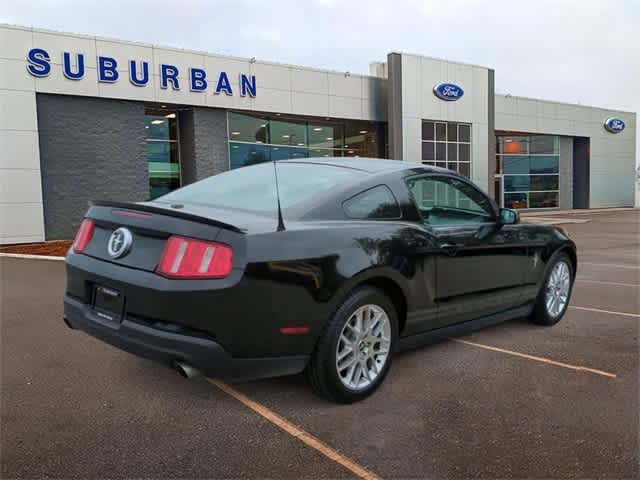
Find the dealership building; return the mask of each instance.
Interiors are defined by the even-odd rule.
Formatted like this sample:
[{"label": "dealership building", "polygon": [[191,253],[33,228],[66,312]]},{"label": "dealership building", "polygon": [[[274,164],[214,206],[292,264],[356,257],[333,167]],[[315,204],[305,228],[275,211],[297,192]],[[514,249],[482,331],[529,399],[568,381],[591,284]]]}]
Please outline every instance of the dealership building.
[{"label": "dealership building", "polygon": [[146,200],[202,178],[231,169],[265,161],[313,157],[383,157],[445,167],[470,178],[504,207],[524,209],[560,209],[633,206],[635,199],[636,113],[497,94],[493,69],[393,51],[370,66],[370,75],[319,69],[80,35],[4,25],[0,29],[0,244],[72,238],[90,199]]}]

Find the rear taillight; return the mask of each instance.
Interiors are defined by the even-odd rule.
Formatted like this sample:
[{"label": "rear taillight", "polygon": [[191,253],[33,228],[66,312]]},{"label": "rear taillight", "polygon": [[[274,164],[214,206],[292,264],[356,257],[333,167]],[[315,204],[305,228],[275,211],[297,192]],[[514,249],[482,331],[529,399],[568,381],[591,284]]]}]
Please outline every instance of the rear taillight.
[{"label": "rear taillight", "polygon": [[190,238],[177,236],[171,236],[168,240],[156,271],[161,275],[172,278],[192,278],[196,279],[213,278],[222,278],[228,276],[231,272],[233,264],[233,249],[227,245]]},{"label": "rear taillight", "polygon": [[83,253],[86,248],[90,242],[93,236],[95,228],[95,225],[93,221],[89,219],[84,219],[81,224],[75,238],[72,248],[75,253]]}]

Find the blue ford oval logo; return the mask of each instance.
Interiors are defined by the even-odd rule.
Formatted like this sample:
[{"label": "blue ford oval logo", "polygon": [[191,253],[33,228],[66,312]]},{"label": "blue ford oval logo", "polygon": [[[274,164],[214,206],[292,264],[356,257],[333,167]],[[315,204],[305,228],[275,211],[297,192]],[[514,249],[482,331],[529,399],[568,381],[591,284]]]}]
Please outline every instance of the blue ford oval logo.
[{"label": "blue ford oval logo", "polygon": [[460,99],[464,94],[464,90],[460,86],[450,83],[440,83],[434,87],[434,94],[439,98],[446,101],[455,101]]},{"label": "blue ford oval logo", "polygon": [[612,133],[618,133],[622,132],[625,128],[625,123],[621,118],[611,117],[605,120],[604,126],[606,130]]}]

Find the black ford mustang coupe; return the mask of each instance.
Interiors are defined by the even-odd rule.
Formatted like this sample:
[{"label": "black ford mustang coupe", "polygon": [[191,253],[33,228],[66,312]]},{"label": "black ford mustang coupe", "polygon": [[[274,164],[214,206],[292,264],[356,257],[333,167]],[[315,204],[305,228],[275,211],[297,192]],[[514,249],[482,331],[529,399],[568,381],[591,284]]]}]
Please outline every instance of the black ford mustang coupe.
[{"label": "black ford mustang coupe", "polygon": [[233,380],[286,375],[305,371],[316,393],[345,404],[363,399],[377,389],[389,371],[393,353],[516,317],[528,317],[537,324],[552,325],[561,319],[568,305],[576,270],[576,246],[561,228],[522,223],[514,210],[501,209],[468,180],[448,170],[392,160],[334,158],[294,160],[259,164],[213,176],[145,203],[94,202],[87,212],[66,260],[67,282],[64,309],[65,322],[121,349],[172,365],[188,378],[199,373]]}]

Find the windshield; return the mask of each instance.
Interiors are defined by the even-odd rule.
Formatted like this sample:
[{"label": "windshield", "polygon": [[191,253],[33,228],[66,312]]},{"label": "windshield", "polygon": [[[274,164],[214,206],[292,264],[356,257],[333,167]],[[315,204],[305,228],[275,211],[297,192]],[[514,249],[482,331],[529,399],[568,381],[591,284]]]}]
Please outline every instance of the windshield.
[{"label": "windshield", "polygon": [[[269,162],[252,166],[244,167],[213,176],[184,187],[158,198],[156,201],[190,203],[239,209],[262,213],[277,212],[277,202],[274,169],[274,164]],[[363,172],[346,168],[320,164],[298,163],[278,163],[277,168],[281,208],[285,210],[297,206],[330,189],[337,187],[361,176]]]}]

